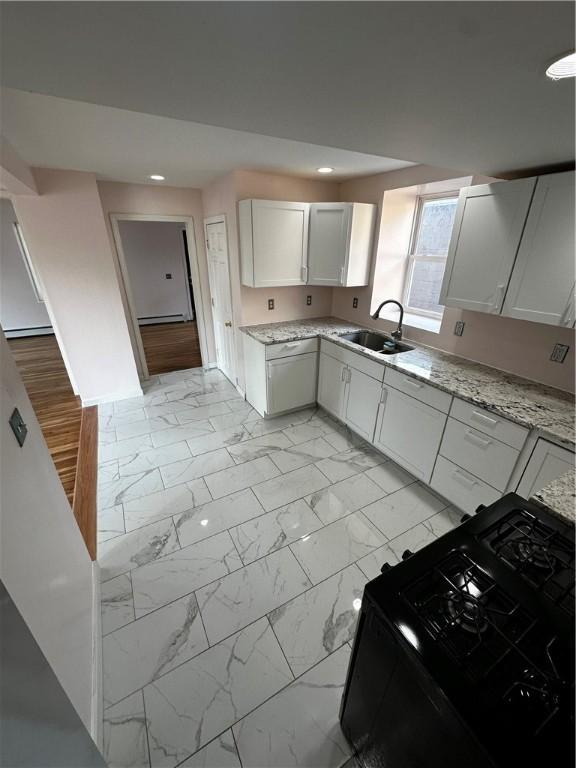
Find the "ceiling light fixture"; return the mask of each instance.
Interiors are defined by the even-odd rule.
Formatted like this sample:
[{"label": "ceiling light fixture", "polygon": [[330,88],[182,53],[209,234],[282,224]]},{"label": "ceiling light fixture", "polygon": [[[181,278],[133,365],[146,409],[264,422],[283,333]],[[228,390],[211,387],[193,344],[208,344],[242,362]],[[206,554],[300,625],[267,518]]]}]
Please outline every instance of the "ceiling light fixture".
[{"label": "ceiling light fixture", "polygon": [[553,62],[547,69],[546,72],[547,77],[553,80],[558,80],[572,77],[576,77],[576,53],[573,52],[562,57]]},{"label": "ceiling light fixture", "polygon": [[317,172],[323,174],[328,174],[334,172],[334,168],[332,167],[319,167],[318,169],[317,167]]},{"label": "ceiling light fixture", "polygon": [[149,176],[150,179],[156,181],[164,181],[165,179],[166,178],[162,175],[158,174],[153,174]]}]

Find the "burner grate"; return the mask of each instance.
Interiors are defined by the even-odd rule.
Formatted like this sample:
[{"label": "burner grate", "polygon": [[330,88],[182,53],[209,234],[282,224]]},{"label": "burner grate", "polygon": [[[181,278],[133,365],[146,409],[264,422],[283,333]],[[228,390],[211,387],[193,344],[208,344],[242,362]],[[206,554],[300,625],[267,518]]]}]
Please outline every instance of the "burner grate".
[{"label": "burner grate", "polygon": [[517,509],[489,529],[481,536],[496,555],[503,560],[532,584],[543,591],[550,599],[571,615],[574,615],[575,591],[574,540],[543,523],[526,510]]}]

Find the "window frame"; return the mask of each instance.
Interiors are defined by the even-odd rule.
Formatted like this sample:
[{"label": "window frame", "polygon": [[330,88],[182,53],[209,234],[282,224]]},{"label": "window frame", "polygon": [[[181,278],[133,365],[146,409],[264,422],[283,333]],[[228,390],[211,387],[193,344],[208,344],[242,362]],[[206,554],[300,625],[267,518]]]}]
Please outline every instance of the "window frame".
[{"label": "window frame", "polygon": [[405,311],[410,314],[437,319],[442,319],[444,310],[439,312],[413,307],[409,304],[409,298],[415,263],[420,262],[429,262],[438,263],[443,262],[446,266],[448,252],[443,256],[427,254],[419,254],[415,252],[422,220],[422,213],[426,202],[449,199],[458,200],[459,192],[454,191],[421,195],[417,198],[406,268],[402,299]]}]

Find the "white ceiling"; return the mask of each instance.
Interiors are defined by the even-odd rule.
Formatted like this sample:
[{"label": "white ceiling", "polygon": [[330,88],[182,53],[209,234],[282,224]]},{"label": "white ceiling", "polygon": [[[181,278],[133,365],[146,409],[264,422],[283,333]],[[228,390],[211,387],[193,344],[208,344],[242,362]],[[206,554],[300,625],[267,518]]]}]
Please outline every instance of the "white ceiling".
[{"label": "white ceiling", "polygon": [[371,154],[490,174],[561,164],[574,159],[574,89],[572,81],[551,82],[543,75],[548,62],[574,47],[574,3],[536,0],[532,2],[460,2],[2,2],[2,81],[9,87],[146,113]]},{"label": "white ceiling", "polygon": [[[166,177],[166,183],[175,186],[200,187],[236,168],[275,172],[314,178],[340,179],[401,168],[411,164],[386,158],[221,128],[4,88],[1,95],[2,110],[2,132],[19,154],[32,166],[94,171],[100,179],[138,183],[149,183],[148,174],[159,173]],[[322,177],[315,169],[324,166],[334,167],[336,173]]]}]

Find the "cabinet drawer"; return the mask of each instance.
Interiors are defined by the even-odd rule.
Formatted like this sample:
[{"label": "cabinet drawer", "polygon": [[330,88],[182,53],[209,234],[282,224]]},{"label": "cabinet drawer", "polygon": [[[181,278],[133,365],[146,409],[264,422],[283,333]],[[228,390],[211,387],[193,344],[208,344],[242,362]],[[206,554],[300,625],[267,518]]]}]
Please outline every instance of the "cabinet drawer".
[{"label": "cabinet drawer", "polygon": [[494,437],[519,451],[522,447],[528,434],[528,429],[509,421],[482,408],[458,399],[454,397],[450,413],[452,417],[474,428]]},{"label": "cabinet drawer", "polygon": [[455,464],[439,455],[435,465],[430,485],[437,492],[460,509],[467,513],[472,514],[480,504],[489,505],[501,497],[501,493],[471,474],[463,470]]},{"label": "cabinet drawer", "polygon": [[282,358],[305,353],[316,352],[318,348],[318,340],[315,336],[314,338],[287,342],[282,342],[266,345],[265,355],[267,360]]},{"label": "cabinet drawer", "polygon": [[519,455],[518,451],[503,443],[450,417],[447,422],[439,453],[500,491],[505,490]]},{"label": "cabinet drawer", "polygon": [[317,389],[317,353],[309,353],[269,361],[266,363],[267,379],[267,408],[266,415],[276,414],[310,405],[316,401]]},{"label": "cabinet drawer", "polygon": [[424,383],[406,374],[401,373],[391,368],[386,368],[384,379],[385,383],[418,400],[445,413],[449,412],[452,396],[445,392]]},{"label": "cabinet drawer", "polygon": [[362,372],[382,383],[384,376],[384,364],[370,359],[364,355],[352,351],[339,345],[321,339],[321,352],[331,356],[348,366]]}]

